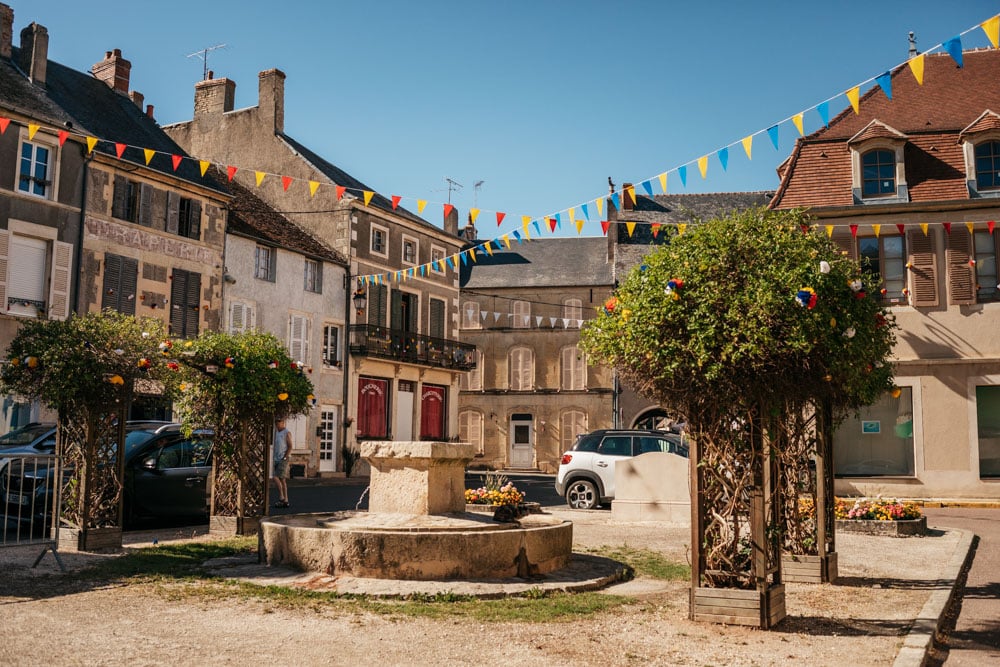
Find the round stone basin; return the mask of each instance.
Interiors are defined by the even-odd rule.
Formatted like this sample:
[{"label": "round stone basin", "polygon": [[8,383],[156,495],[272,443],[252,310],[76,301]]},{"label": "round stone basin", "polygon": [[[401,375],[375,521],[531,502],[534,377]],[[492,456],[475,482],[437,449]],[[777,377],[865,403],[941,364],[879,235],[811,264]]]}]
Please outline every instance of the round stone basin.
[{"label": "round stone basin", "polygon": [[572,523],[544,514],[529,514],[516,523],[494,522],[491,516],[466,512],[443,515],[349,512],[268,517],[261,522],[261,532],[266,562],[270,565],[289,565],[302,570],[380,579],[425,580],[480,580],[536,577],[569,565],[572,548]]}]

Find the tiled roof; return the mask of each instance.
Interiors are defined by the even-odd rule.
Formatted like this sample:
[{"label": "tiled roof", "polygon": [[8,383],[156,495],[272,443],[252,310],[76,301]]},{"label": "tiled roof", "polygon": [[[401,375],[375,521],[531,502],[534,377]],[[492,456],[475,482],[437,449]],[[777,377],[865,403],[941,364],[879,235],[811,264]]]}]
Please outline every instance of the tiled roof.
[{"label": "tiled roof", "polygon": [[874,139],[889,139],[897,141],[908,139],[905,134],[896,130],[877,120],[872,120],[868,125],[857,134],[849,140],[848,144],[858,143]]},{"label": "tiled roof", "polygon": [[644,223],[636,226],[631,238],[624,229],[619,228],[617,237],[619,244],[649,245],[654,242],[650,223],[670,224],[689,223],[711,219],[756,206],[766,206],[775,193],[770,191],[744,192],[689,194],[672,194],[648,196],[636,193],[635,209],[622,211],[617,214],[618,223],[631,222]]},{"label": "tiled roof", "polygon": [[1000,108],[1000,51],[993,49],[964,52],[964,68],[958,68],[948,54],[929,54],[925,56],[923,86],[919,85],[907,67],[898,68],[891,76],[892,101],[876,85],[860,98],[858,115],[848,106],[831,121],[829,126],[799,140],[784,170],[779,188],[770,205],[776,208],[853,206],[851,187],[851,155],[846,142],[875,120],[908,136],[904,154],[910,202],[919,202],[968,198],[960,133],[987,110]]},{"label": "tiled roof", "polygon": [[[196,163],[184,159],[175,173],[170,155],[188,155],[167,136],[153,119],[148,117],[133,101],[87,73],[79,72],[49,59],[45,87],[34,86],[7,61],[0,61],[0,104],[9,106],[44,123],[49,123],[60,129],[67,128],[72,132],[107,139],[98,143],[94,150],[116,156],[114,141],[130,145],[123,154],[121,159],[145,166],[144,147],[157,151],[148,167],[224,193],[227,189],[210,178],[202,177]],[[12,60],[17,61],[19,48],[14,47]]]},{"label": "tiled roof", "polygon": [[608,241],[605,237],[585,237],[581,238],[547,238],[511,245],[511,249],[495,250],[492,256],[477,256],[477,260],[461,267],[461,289],[528,287],[591,286],[609,286],[613,284],[612,265],[607,261]]},{"label": "tiled roof", "polygon": [[987,131],[1000,130],[1000,115],[991,110],[987,110],[975,121],[963,130],[961,135],[973,134]]},{"label": "tiled roof", "polygon": [[[347,266],[347,261],[341,254],[293,223],[277,212],[269,205],[243,186],[233,181],[228,186],[234,198],[231,203],[227,231],[239,235],[296,252],[314,258]],[[226,177],[213,168],[214,176],[221,181]]]}]

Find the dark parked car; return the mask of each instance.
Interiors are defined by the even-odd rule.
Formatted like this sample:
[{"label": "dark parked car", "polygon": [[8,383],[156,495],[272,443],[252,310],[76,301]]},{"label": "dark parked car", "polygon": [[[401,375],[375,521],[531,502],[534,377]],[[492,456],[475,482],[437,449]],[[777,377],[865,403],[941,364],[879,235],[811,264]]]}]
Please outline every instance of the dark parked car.
[{"label": "dark parked car", "polygon": [[56,427],[54,423],[39,423],[33,422],[0,436],[0,456],[11,449],[41,444],[50,439],[54,449],[55,443],[55,433]]}]

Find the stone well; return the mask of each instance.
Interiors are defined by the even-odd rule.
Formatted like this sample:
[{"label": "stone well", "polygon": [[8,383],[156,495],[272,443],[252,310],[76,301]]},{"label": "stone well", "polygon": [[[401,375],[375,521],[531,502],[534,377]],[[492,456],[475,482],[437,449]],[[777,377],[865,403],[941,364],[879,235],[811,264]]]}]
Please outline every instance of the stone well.
[{"label": "stone well", "polygon": [[464,512],[465,467],[475,454],[473,445],[437,442],[364,442],[360,454],[371,466],[369,511],[271,517],[262,521],[263,558],[271,565],[290,565],[303,570],[372,578],[418,580],[467,579],[500,579],[539,576],[568,566],[572,549],[572,523],[543,514],[530,514],[515,523],[498,523],[488,515]]}]

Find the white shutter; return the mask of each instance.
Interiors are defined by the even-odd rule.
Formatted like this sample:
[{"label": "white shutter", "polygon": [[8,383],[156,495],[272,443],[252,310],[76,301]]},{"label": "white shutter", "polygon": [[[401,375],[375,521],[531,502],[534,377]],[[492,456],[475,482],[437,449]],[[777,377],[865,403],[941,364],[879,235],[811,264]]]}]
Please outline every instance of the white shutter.
[{"label": "white shutter", "polygon": [[308,321],[305,317],[297,315],[290,315],[289,338],[289,353],[292,360],[306,362],[308,354]]},{"label": "white shutter", "polygon": [[7,308],[7,294],[9,243],[10,239],[8,230],[0,230],[0,312],[6,312]]},{"label": "white shutter", "polygon": [[53,240],[53,255],[48,314],[50,319],[65,320],[69,314],[70,287],[72,278],[72,264],[73,246],[68,243]]},{"label": "white shutter", "polygon": [[244,321],[246,330],[256,330],[256,310],[255,306],[244,304]]},{"label": "white shutter", "polygon": [[230,306],[230,324],[229,329],[230,333],[240,333],[246,330],[245,311],[245,305],[239,302],[233,302]]}]

